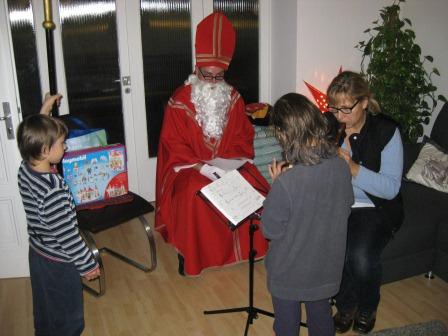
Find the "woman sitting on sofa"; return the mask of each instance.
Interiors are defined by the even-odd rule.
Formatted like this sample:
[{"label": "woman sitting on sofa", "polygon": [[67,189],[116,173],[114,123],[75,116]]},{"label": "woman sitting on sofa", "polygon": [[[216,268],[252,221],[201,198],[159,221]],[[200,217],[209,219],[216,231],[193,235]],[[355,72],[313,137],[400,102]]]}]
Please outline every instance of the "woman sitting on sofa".
[{"label": "woman sitting on sofa", "polygon": [[376,319],[376,312],[380,298],[380,288],[382,273],[380,257],[381,253],[393,234],[399,227],[403,219],[401,196],[399,192],[401,183],[403,160],[403,147],[398,125],[390,118],[380,113],[379,104],[372,98],[367,81],[359,74],[349,71],[344,71],[334,78],[327,91],[329,110],[341,125],[345,125],[345,133],[341,135],[339,154],[347,163],[350,169],[355,200],[348,222],[347,248],[341,288],[335,299],[338,310],[334,318],[336,332],[343,333],[349,330],[354,320],[353,330],[366,334],[373,329]]}]

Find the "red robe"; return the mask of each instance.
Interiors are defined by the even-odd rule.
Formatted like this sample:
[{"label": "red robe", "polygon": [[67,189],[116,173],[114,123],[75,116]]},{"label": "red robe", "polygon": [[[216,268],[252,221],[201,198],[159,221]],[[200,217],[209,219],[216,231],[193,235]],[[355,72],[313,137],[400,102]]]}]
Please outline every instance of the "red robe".
[{"label": "red robe", "polygon": [[[197,275],[207,268],[237,263],[248,259],[249,245],[249,230],[248,223],[243,223],[233,232],[225,223],[224,218],[210,207],[198,194],[199,189],[211,182],[208,178],[202,175],[194,168],[183,169],[176,173],[174,167],[197,163],[217,157],[228,158],[254,158],[253,141],[254,131],[245,114],[244,101],[236,90],[232,90],[232,98],[228,114],[228,121],[220,141],[206,140],[200,127],[195,119],[195,108],[191,101],[191,85],[186,85],[179,88],[172,96],[165,110],[163,125],[159,142],[156,181],[156,215],[155,219],[156,229],[185,259],[184,270],[187,275]],[[270,186],[253,164],[246,163],[240,173],[256,188],[267,192]],[[260,230],[254,234],[254,246],[257,252],[256,258],[262,258],[266,253],[268,245]]]}]

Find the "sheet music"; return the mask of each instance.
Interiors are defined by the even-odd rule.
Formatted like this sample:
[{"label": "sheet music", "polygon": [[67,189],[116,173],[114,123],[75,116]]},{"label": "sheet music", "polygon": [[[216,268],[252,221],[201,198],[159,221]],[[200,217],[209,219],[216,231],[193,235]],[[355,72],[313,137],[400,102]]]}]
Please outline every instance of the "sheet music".
[{"label": "sheet music", "polygon": [[219,179],[209,184],[201,189],[202,194],[234,225],[236,225],[255,211],[262,207],[265,197],[258,192],[237,170],[232,170]]}]

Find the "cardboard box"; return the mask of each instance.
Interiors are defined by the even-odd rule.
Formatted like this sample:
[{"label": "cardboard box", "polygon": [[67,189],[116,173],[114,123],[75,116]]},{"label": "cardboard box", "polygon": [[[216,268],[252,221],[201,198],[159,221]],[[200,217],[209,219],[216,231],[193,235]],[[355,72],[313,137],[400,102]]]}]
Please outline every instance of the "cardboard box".
[{"label": "cardboard box", "polygon": [[76,205],[99,201],[123,195],[128,192],[128,180],[126,162],[126,155],[125,146],[120,144],[92,148],[76,151],[66,152],[62,161],[62,166],[64,178],[70,189],[74,198]]}]

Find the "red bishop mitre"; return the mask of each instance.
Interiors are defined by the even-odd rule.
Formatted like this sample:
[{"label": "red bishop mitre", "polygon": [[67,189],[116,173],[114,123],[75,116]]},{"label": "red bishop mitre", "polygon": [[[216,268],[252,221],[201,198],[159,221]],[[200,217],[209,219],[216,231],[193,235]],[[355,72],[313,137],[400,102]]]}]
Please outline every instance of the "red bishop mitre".
[{"label": "red bishop mitre", "polygon": [[236,33],[231,23],[225,15],[219,12],[214,12],[205,18],[198,24],[196,32],[195,51],[196,49],[196,65],[199,67],[212,66],[216,66],[227,70],[233,55],[235,47]]}]

